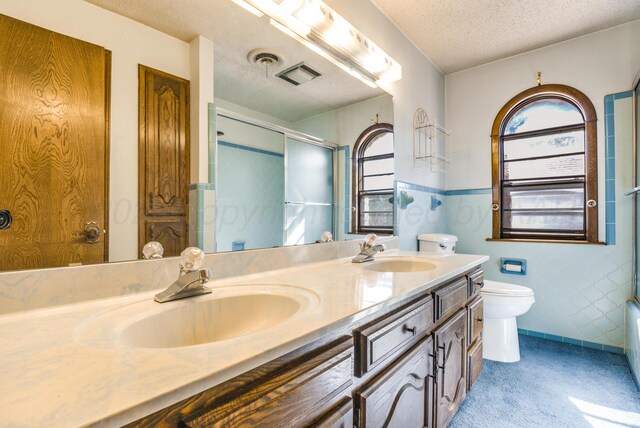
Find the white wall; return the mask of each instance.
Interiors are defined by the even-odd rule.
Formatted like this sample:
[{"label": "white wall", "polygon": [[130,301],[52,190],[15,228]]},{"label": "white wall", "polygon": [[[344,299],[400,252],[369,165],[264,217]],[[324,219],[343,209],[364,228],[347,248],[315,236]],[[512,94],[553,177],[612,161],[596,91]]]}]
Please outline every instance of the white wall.
[{"label": "white wall", "polygon": [[326,0],[326,3],[371,39],[393,58],[402,65],[403,79],[383,88],[393,96],[394,116],[395,163],[396,179],[398,180],[442,189],[445,185],[445,177],[443,173],[431,173],[413,167],[413,130],[412,123],[415,110],[420,107],[424,109],[432,120],[445,124],[444,95],[444,76],[370,0],[352,0],[348,1]]},{"label": "white wall", "polygon": [[315,116],[298,121],[292,124],[293,129],[333,142],[341,146],[348,146],[353,147],[357,139],[364,130],[374,124],[374,119],[378,116],[378,123],[394,123],[393,101],[390,95],[386,94],[368,100],[350,105]]},{"label": "white wall", "polygon": [[[491,261],[484,265],[487,279],[521,284],[532,288],[536,295],[536,302],[530,311],[518,320],[520,328],[586,341],[619,347],[623,346],[624,302],[631,294],[631,202],[622,195],[632,184],[631,98],[615,100],[616,239],[616,245],[591,245],[491,242],[484,241],[491,235],[491,194],[457,195],[447,197],[447,231],[459,235],[458,249],[462,252],[491,255]],[[543,83],[558,83],[570,85],[584,92],[594,104],[598,118],[600,237],[604,240],[604,144],[604,97],[608,94],[629,91],[635,74],[640,67],[640,20],[631,23],[446,76],[447,123],[452,132],[453,146],[452,167],[447,177],[447,189],[475,189],[491,187],[490,132],[494,119],[501,107],[516,94],[535,85],[536,72],[541,71]],[[528,259],[528,272],[526,277],[499,273],[500,256]]]},{"label": "white wall", "polygon": [[[542,83],[565,84],[577,88],[586,94],[595,106],[598,119],[598,141],[602,142],[604,138],[604,95],[630,90],[633,79],[640,65],[640,19],[627,24],[495,62],[452,74],[446,75],[446,125],[452,133],[452,157],[451,170],[447,175],[447,189],[487,188],[491,186],[491,152],[490,141],[491,127],[500,108],[516,94],[535,85],[537,72],[542,72]],[[604,154],[604,144],[600,144],[598,150],[600,161]],[[599,175],[604,178],[604,165],[599,162]],[[604,200],[601,186],[599,199]]]},{"label": "white wall", "polygon": [[110,161],[111,165],[110,182],[109,257],[111,261],[131,260],[137,258],[138,160],[138,63],[188,79],[190,78],[189,55],[189,44],[133,21],[80,0],[18,0],[0,2],[0,13],[76,38],[105,47],[112,52],[111,118]]}]

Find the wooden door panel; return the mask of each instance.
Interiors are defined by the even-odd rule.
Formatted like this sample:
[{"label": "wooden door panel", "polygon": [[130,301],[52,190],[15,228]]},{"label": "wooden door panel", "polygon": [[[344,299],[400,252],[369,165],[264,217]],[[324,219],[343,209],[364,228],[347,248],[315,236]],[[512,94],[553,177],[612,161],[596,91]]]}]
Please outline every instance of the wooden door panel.
[{"label": "wooden door panel", "polygon": [[467,314],[466,309],[461,309],[434,332],[436,349],[436,361],[437,366],[436,382],[435,427],[446,427],[455,414],[458,408],[466,396],[467,343],[466,335],[467,329]]},{"label": "wooden door panel", "polygon": [[185,242],[188,237],[184,221],[148,221],[145,223],[146,229],[146,236],[149,241],[153,240],[161,243],[164,248],[164,254],[179,254],[185,249]]},{"label": "wooden door panel", "polygon": [[[164,256],[178,255],[188,244],[188,192],[189,168],[189,81],[140,65],[139,70],[139,195],[139,245],[140,251],[145,243],[152,240],[160,241],[165,248]],[[150,235],[154,230],[157,236],[162,236],[165,242]],[[162,230],[159,223],[169,225]],[[155,225],[150,229],[149,224]]]},{"label": "wooden door panel", "polygon": [[389,368],[383,371],[368,383],[354,396],[360,419],[359,427],[399,427],[408,428],[430,426],[429,402],[432,396],[432,383],[431,379],[432,367],[433,339],[430,336]]},{"label": "wooden door panel", "polygon": [[0,209],[10,210],[14,220],[11,228],[0,231],[0,269],[18,269],[62,266],[72,263],[98,263],[106,260],[106,249],[104,236],[96,244],[87,244],[75,236],[89,220],[97,222],[101,230],[106,227],[107,137],[110,55],[104,48],[59,34],[0,14],[0,74],[4,83],[0,86],[0,202]]}]

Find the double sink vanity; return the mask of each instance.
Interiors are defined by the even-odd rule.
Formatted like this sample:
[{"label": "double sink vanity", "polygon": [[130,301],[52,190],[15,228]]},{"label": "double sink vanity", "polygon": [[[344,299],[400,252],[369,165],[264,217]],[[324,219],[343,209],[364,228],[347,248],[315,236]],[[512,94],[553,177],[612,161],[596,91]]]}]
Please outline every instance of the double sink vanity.
[{"label": "double sink vanity", "polygon": [[482,368],[482,304],[480,293],[483,278],[480,266],[488,257],[458,254],[435,256],[393,250],[378,255],[373,262],[355,264],[347,257],[208,282],[214,293],[160,304],[152,299],[157,290],[9,314],[0,316],[1,342],[4,351],[0,368],[3,401],[0,412],[3,422],[13,426],[248,426],[403,427],[446,427]]}]

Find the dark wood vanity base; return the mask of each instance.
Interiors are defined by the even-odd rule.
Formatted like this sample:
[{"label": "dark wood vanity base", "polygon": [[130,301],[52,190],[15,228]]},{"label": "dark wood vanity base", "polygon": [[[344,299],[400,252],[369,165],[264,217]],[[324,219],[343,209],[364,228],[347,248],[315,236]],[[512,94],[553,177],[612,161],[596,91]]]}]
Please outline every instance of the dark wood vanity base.
[{"label": "dark wood vanity base", "polygon": [[381,310],[279,358],[128,425],[132,427],[162,426],[171,427],[377,427],[445,427],[451,420],[482,370],[482,299],[479,292],[483,282],[482,270],[474,269],[418,295]]}]

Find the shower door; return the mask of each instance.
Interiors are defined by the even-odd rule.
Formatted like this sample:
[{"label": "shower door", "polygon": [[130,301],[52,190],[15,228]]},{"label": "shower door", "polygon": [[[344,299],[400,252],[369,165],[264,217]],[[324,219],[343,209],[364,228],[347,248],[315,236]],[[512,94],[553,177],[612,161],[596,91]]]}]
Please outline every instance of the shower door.
[{"label": "shower door", "polygon": [[294,245],[312,243],[319,240],[323,231],[328,231],[334,234],[334,162],[335,150],[331,148],[287,136],[285,146],[285,206],[284,239],[285,245]]}]

